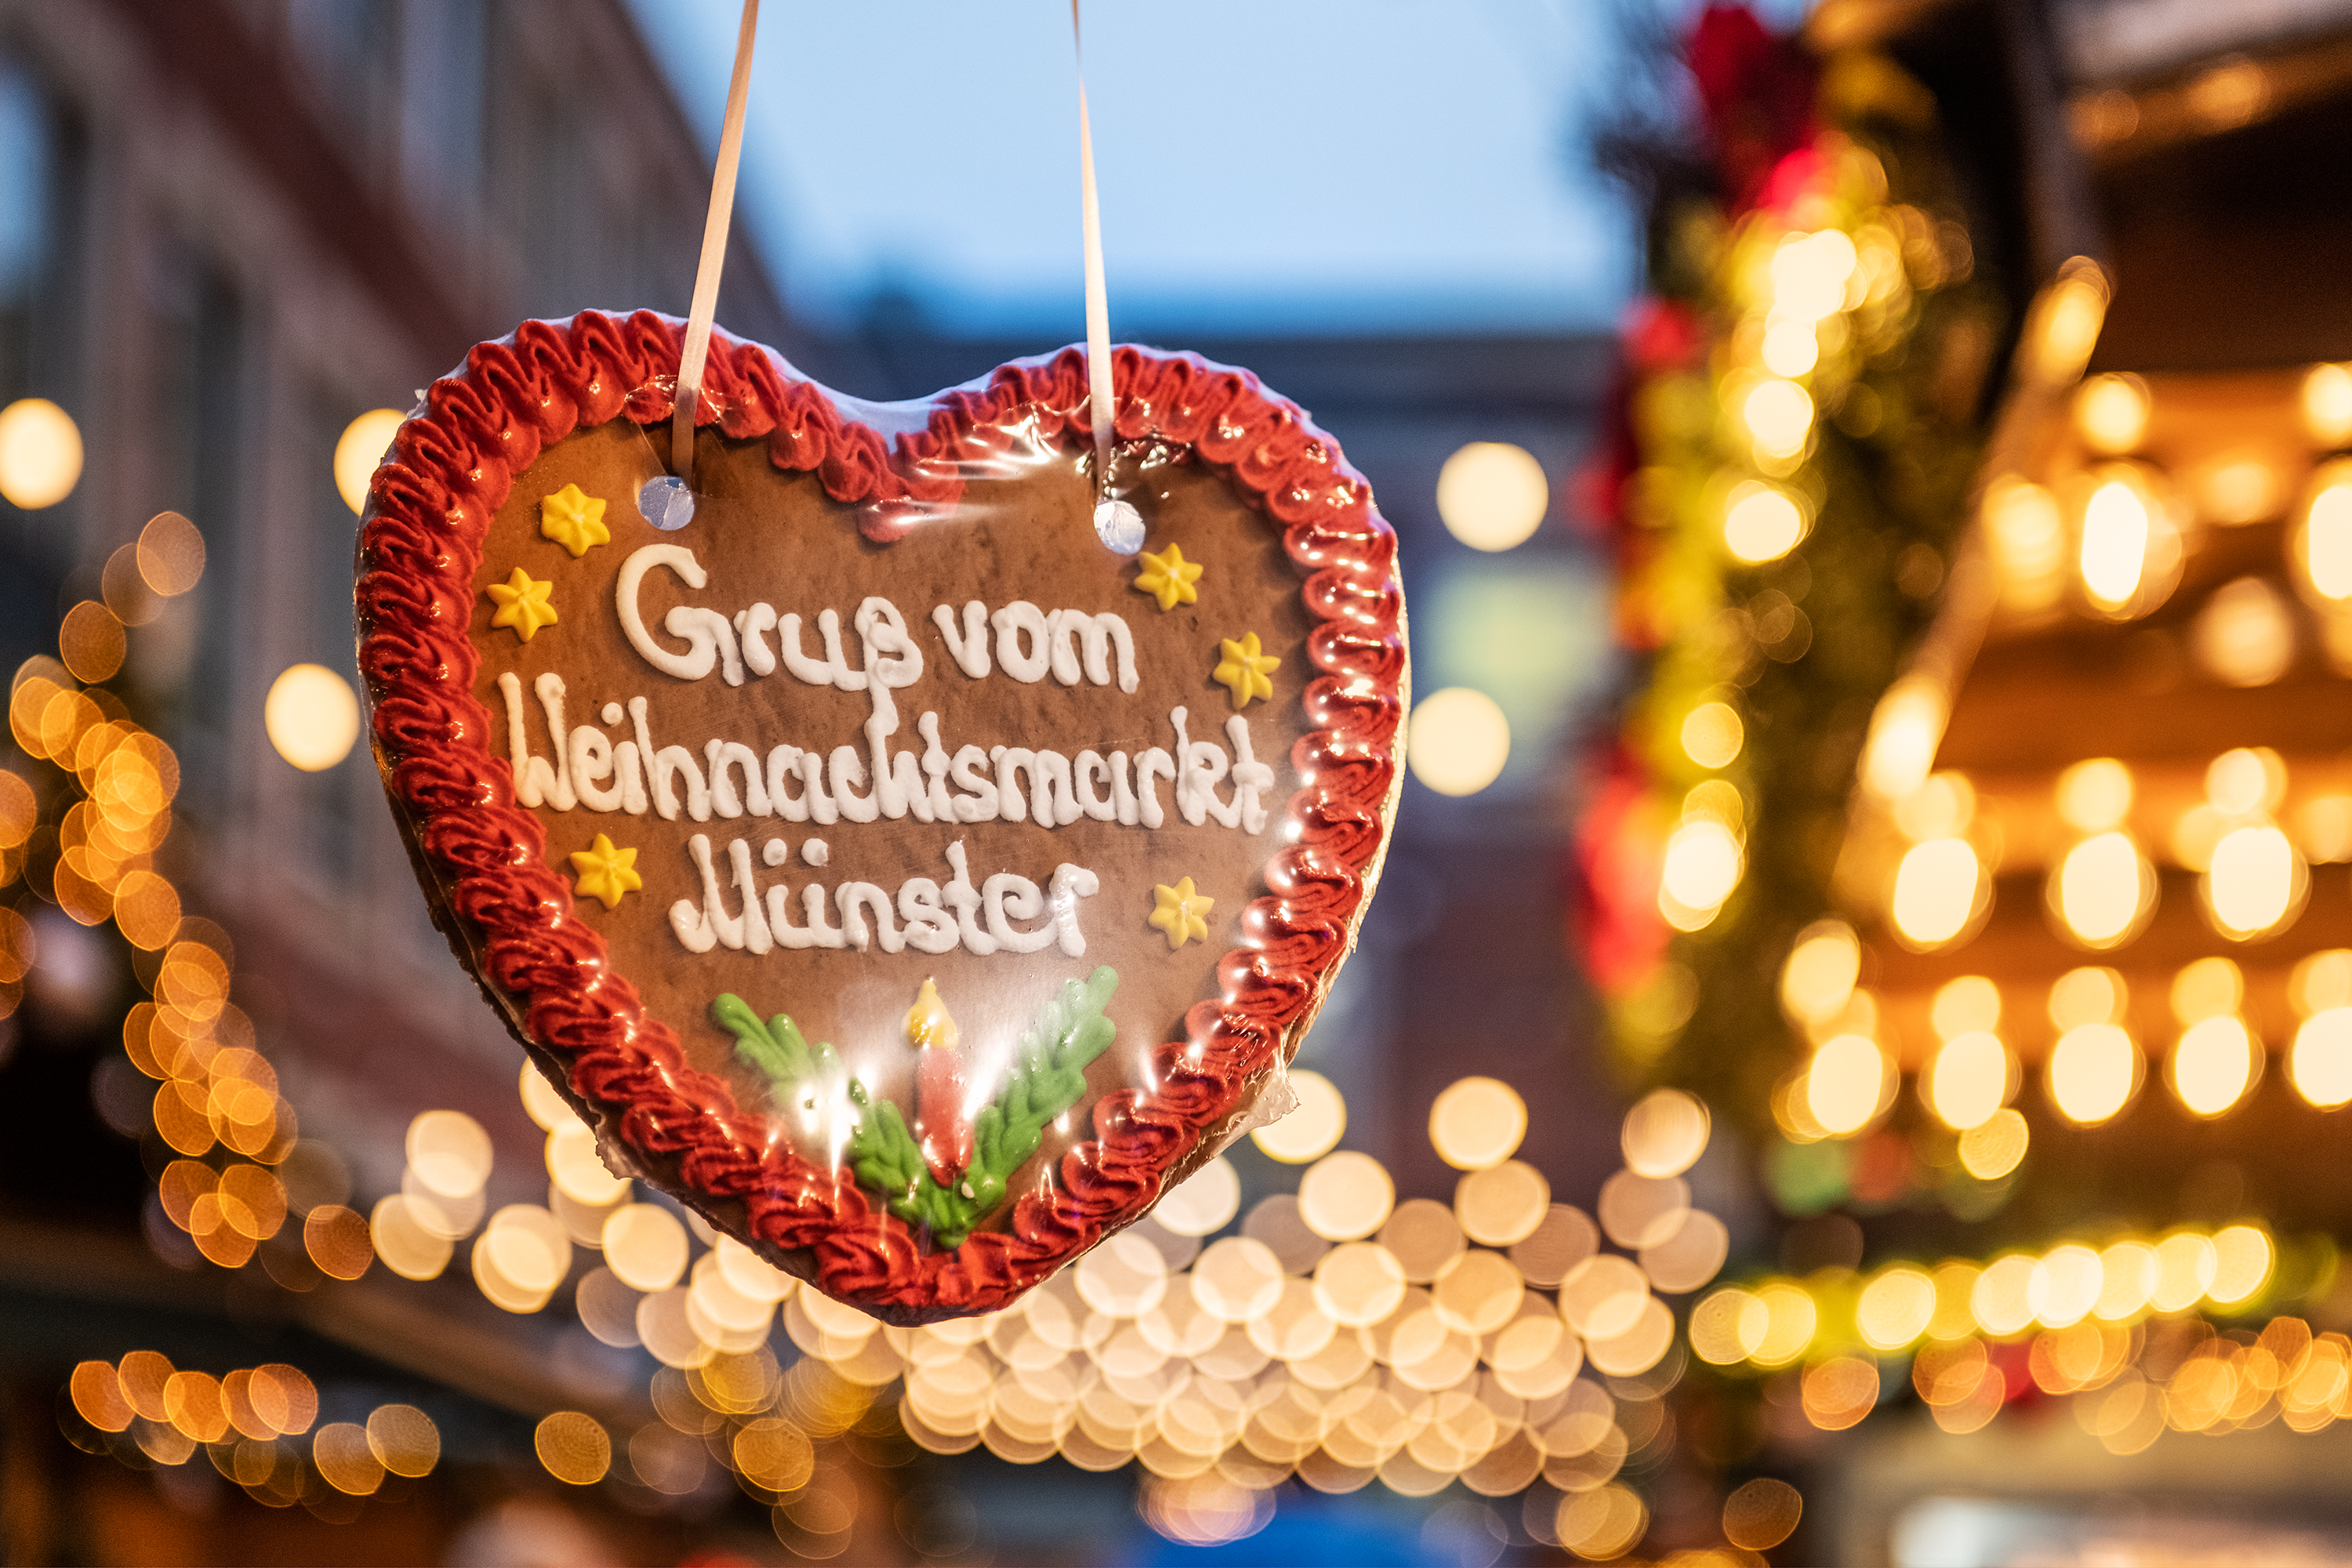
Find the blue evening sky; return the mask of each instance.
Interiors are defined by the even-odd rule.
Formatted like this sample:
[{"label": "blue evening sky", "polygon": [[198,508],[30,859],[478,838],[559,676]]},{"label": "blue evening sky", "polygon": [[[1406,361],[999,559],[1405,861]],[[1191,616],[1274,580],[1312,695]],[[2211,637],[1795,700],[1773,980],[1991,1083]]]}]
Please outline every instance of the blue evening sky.
[{"label": "blue evening sky", "polygon": [[[1150,330],[1307,332],[1596,328],[1613,324],[1633,279],[1629,218],[1577,139],[1612,67],[1612,7],[1602,0],[1097,0],[1086,9],[1087,59],[1114,334]],[[791,307],[821,325],[852,320],[878,289],[902,294],[950,331],[1074,336],[1082,328],[1075,76],[1067,8],[1050,0],[863,0],[856,5],[768,0],[756,54],[738,213],[779,275]],[[707,147],[715,144],[739,11],[738,0],[632,0]]]}]

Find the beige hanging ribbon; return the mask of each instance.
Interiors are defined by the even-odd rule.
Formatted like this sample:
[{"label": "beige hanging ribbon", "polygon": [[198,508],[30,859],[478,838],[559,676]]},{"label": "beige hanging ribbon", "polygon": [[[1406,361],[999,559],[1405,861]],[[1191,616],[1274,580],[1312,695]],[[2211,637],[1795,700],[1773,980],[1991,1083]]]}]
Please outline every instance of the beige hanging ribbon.
[{"label": "beige hanging ribbon", "polygon": [[1082,217],[1088,375],[1098,494],[1106,491],[1109,482],[1114,403],[1105,273],[1101,244],[1099,208],[1084,73],[1078,0],[1072,0],[1074,47],[1079,65],[1078,97],[1082,189]]},{"label": "beige hanging ribbon", "polygon": [[693,483],[694,428],[730,228],[740,154],[750,72],[758,11],[758,0],[744,0],[703,239],[682,349],[672,427],[672,465],[682,483],[690,490]]}]

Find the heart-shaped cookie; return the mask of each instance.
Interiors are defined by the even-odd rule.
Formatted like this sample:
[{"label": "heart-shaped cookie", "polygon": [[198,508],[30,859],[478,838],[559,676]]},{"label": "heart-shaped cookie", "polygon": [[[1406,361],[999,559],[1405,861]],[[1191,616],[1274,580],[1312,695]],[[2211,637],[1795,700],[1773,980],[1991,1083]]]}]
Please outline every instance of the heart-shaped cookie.
[{"label": "heart-shaped cookie", "polygon": [[1084,354],[1019,363],[919,406],[845,405],[758,345],[714,339],[699,402],[691,518],[661,506],[680,323],[644,312],[528,323],[435,384],[374,476],[361,542],[357,609],[377,761],[437,921],[520,1042],[604,1135],[607,1154],[826,1293],[901,1323],[998,1309],[1116,1229],[1238,1134],[1298,1044],[1349,946],[1377,877],[1397,796],[1407,660],[1393,536],[1331,441],[1246,373],[1126,346],[1115,352],[1117,509],[1098,533]]}]

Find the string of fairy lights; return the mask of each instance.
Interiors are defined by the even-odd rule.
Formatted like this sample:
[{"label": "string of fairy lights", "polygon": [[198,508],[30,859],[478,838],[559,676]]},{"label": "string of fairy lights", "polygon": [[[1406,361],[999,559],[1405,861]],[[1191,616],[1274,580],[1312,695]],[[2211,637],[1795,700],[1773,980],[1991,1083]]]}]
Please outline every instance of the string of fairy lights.
[{"label": "string of fairy lights", "polygon": [[[2040,868],[2049,926],[2085,957],[2122,951],[2149,927],[2164,897],[2159,864],[2190,874],[2201,923],[2227,947],[2284,934],[2304,912],[2316,867],[2352,858],[2352,781],[2324,759],[2294,766],[2270,747],[2234,747],[2199,771],[2097,757],[2065,767],[2038,797],[2015,779],[1985,790],[1962,772],[1927,773],[1949,701],[1927,682],[1901,684],[1883,701],[1862,771],[1867,796],[1882,804],[1878,862],[1891,863],[1882,905],[1889,931],[1903,946],[1926,954],[1962,949],[1991,918],[1995,869]],[[2141,1090],[2159,1041],[2165,1087],[2195,1117],[2222,1117],[2248,1100],[2274,1046],[2297,1096],[2323,1110],[2352,1104],[2352,951],[2328,948],[2250,975],[2226,951],[2156,973],[2086,963],[2034,990],[1963,975],[1937,988],[1927,1009],[1935,1044],[1911,1063],[1921,1100],[1962,1139],[1960,1157],[1972,1174],[1993,1181],[2013,1170],[2026,1153],[2027,1124],[2010,1104],[2025,1080],[2018,1043],[2041,1048],[2044,1099],[2070,1124],[2101,1126],[2122,1115]],[[2149,429],[2155,393],[2140,376],[2107,375],[2086,380],[2073,394],[2070,420],[2089,463],[2044,485],[2011,474],[1989,486],[1982,518],[2006,615],[2023,619],[2073,612],[2117,623],[2144,617],[2164,603],[2180,578],[2186,534],[2273,518],[2298,487],[2293,455],[2228,450],[2177,482],[2139,453]],[[1781,1004],[1810,1038],[1811,1056],[1775,1092],[1773,1111],[1784,1135],[1799,1142],[1858,1135],[1880,1121],[1895,1101],[1906,1064],[1885,1047],[1885,999],[1857,986],[1863,948],[1850,926],[1832,919],[1801,932],[1782,968]],[[2352,584],[2333,563],[2352,552],[2352,479],[2335,453],[2352,441],[2352,370],[2325,363],[2303,373],[2294,400],[2305,468],[2277,563],[2315,613],[2329,663]],[[2250,689],[2278,679],[2297,646],[2270,578],[2251,573],[2214,591],[2190,624],[2189,642],[2207,671],[2229,686]]]}]

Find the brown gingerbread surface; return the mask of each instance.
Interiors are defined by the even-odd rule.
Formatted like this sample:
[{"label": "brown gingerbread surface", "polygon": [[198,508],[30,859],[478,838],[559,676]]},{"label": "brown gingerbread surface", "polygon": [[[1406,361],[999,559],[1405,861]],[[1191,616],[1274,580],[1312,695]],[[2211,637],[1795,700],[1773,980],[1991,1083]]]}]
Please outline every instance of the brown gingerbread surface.
[{"label": "brown gingerbread surface", "polygon": [[[600,730],[611,748],[636,739],[635,698],[654,748],[684,747],[709,788],[709,742],[736,742],[765,762],[781,744],[828,758],[850,746],[862,765],[848,793],[873,795],[869,692],[811,684],[784,667],[688,679],[656,668],[624,632],[619,595],[625,563],[650,545],[683,548],[708,576],[698,590],[667,563],[645,570],[633,598],[650,637],[676,655],[690,644],[663,628],[673,607],[709,608],[732,619],[761,602],[799,618],[802,651],[822,660],[821,612],[835,612],[846,666],[866,662],[854,618],[874,595],[895,605],[923,661],[919,678],[890,693],[898,724],[886,749],[923,757],[929,713],[945,752],[1013,746],[1073,758],[1178,749],[1172,711],[1184,709],[1189,739],[1234,752],[1226,721],[1244,718],[1255,759],[1273,770],[1261,831],[1184,819],[1168,780],[1152,784],[1165,819],[1158,828],[1087,816],[1048,827],[1032,820],[790,820],[775,802],[755,816],[740,761],[726,767],[741,815],[691,817],[688,775],[673,772],[677,817],[661,816],[649,782],[643,811],[537,804],[550,869],[574,880],[571,857],[602,835],[635,854],[642,886],[612,908],[583,895],[576,902],[654,1016],[675,1027],[691,1064],[726,1078],[746,1110],[770,1103],[770,1086],[710,1016],[714,998],[736,994],[761,1017],[789,1014],[811,1041],[829,1041],[872,1094],[914,1112],[917,1050],[907,1016],[928,978],[959,1026],[966,1081],[984,1104],[1016,1039],[1062,983],[1113,967],[1116,1043],[1087,1068],[1087,1099],[1147,1083],[1151,1051],[1184,1037],[1186,1009],[1218,994],[1217,962],[1244,941],[1241,919],[1286,835],[1286,805],[1300,784],[1290,750],[1307,728],[1302,700],[1310,620],[1279,532],[1223,477],[1174,456],[1123,472],[1155,554],[1172,543],[1202,568],[1195,602],[1166,609],[1135,585],[1139,559],[1113,552],[1095,536],[1093,484],[1072,455],[1056,451],[971,483],[952,510],[886,544],[860,534],[856,508],[830,500],[815,476],[772,467],[767,441],[699,437],[693,521],[676,532],[655,530],[637,509],[639,487],[664,470],[645,431],[618,419],[555,442],[517,480],[484,540],[470,631],[484,658],[473,689],[501,732],[490,751],[506,756],[511,708],[499,677],[516,677],[527,752],[556,763],[540,679],[561,677],[565,727]],[[896,902],[909,879],[950,883],[950,846],[961,845],[972,886],[1008,872],[1047,890],[1064,865],[1093,872],[1097,889],[1074,903],[1083,955],[1056,940],[1032,952],[883,951],[877,911],[861,902],[871,946],[688,949],[670,914],[682,900],[699,913],[708,893],[691,843],[707,840],[723,914],[743,913],[731,846],[740,839],[760,899],[782,883],[793,919],[805,924],[807,888],[823,889],[826,918],[842,926],[841,886],[866,882]],[[1120,690],[1115,653],[1108,680],[1016,679],[995,655],[982,679],[961,667],[932,611],[973,602],[1118,616],[1132,636],[1136,689]],[[541,531],[541,501],[570,485],[601,501],[611,538],[577,557]],[[1223,641],[1248,633],[1276,659],[1273,697],[1241,706],[1214,676]],[[559,618],[524,640],[494,620],[489,594],[519,567],[546,590]],[[1159,888],[1186,878],[1208,899],[1207,936],[1176,948],[1150,923]],[[1049,1181],[1055,1161],[1088,1131],[1084,1101],[1046,1130],[1042,1148],[1008,1183],[1008,1198]],[[808,799],[803,763],[793,763],[787,798]],[[1011,926],[1038,931],[1055,925],[1051,910]],[[1022,768],[1014,783],[1034,800],[1033,774]]]}]

